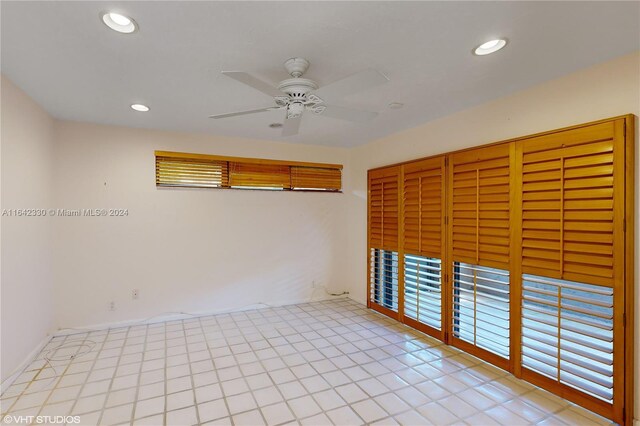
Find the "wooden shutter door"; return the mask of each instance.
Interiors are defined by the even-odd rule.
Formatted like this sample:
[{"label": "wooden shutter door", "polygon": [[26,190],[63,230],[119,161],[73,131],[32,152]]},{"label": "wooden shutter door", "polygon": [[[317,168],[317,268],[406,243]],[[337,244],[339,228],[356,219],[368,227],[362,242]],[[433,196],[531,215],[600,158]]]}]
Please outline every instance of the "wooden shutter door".
[{"label": "wooden shutter door", "polygon": [[442,264],[445,244],[445,157],[441,156],[403,165],[403,202],[402,207],[404,270],[404,322],[413,327],[444,341],[444,324]]},{"label": "wooden shutter door", "polygon": [[510,353],[510,283],[509,279],[510,261],[510,193],[512,148],[510,144],[501,144],[449,155],[449,244],[452,278],[448,290],[450,331],[452,344],[499,366],[507,370]]},{"label": "wooden shutter door", "polygon": [[622,421],[624,370],[624,255],[625,127],[624,118],[524,140],[518,143],[517,151],[522,163],[521,181],[522,231],[521,263],[522,267],[522,377],[617,421]]},{"label": "wooden shutter door", "polygon": [[400,166],[381,169],[371,170],[368,175],[368,225],[369,287],[369,307],[397,319],[400,304],[399,283],[399,228]]}]

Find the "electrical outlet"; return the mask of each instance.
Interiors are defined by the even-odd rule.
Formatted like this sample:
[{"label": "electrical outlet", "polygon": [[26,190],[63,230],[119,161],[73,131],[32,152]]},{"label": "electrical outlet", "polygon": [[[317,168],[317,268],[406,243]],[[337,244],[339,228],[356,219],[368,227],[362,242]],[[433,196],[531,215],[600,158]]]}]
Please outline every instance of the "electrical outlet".
[{"label": "electrical outlet", "polygon": [[132,299],[138,299],[139,295],[139,290],[137,289],[133,289],[132,292]]},{"label": "electrical outlet", "polygon": [[114,311],[116,310],[115,301],[111,301],[109,305],[109,311]]}]

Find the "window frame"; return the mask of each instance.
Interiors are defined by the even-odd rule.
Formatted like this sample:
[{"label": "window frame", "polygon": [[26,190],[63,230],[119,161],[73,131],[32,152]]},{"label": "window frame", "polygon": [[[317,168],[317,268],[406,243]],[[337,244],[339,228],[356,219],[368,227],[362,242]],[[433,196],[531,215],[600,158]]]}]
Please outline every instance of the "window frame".
[{"label": "window frame", "polygon": [[[219,189],[252,190],[307,192],[320,193],[342,193],[342,175],[343,165],[338,164],[280,160],[215,155],[166,151],[155,151],[156,177],[156,187],[160,188],[183,189]],[[226,176],[222,179],[222,185],[194,185],[174,183],[170,184],[160,182],[158,165],[159,159],[194,161],[214,164],[224,163]],[[288,168],[287,174],[289,184],[285,187],[281,181],[278,185],[235,185],[232,178],[233,168],[247,166],[257,168],[264,166],[267,170],[270,166]],[[335,186],[328,188],[297,188],[292,185],[293,168],[321,169],[339,174],[340,188],[336,190]],[[265,176],[269,174],[265,170]]]}]

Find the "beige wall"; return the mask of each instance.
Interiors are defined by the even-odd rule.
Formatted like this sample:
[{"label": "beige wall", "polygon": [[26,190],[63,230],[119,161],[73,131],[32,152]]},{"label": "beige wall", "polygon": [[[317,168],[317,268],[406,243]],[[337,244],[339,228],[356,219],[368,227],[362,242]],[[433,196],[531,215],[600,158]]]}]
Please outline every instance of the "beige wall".
[{"label": "beige wall", "polygon": [[[51,271],[51,236],[50,219],[46,217],[20,217],[2,216],[1,221],[1,355],[1,379],[6,379],[43,340],[54,327],[53,282]],[[51,190],[53,142],[53,121],[35,102],[3,76],[1,82],[1,209],[49,208],[51,201]]]},{"label": "beige wall", "polygon": [[[349,216],[350,242],[349,253],[352,257],[349,262],[353,266],[349,279],[351,296],[363,304],[366,300],[366,220],[366,171],[370,168],[437,154],[572,125],[630,113],[640,116],[640,55],[635,53],[531,88],[513,95],[460,112],[361,146],[351,151],[351,180],[352,188],[349,200]],[[639,275],[636,262],[636,339],[636,354],[640,354],[638,345],[640,326],[638,302],[640,291],[637,287]],[[637,247],[640,240],[640,226],[638,222],[638,202],[640,194],[636,192],[636,254],[640,254]],[[640,391],[636,391],[636,419],[640,410]],[[636,156],[640,154],[638,147],[638,134],[636,134]],[[636,157],[636,182],[638,181],[638,157]],[[640,380],[636,366],[636,389]],[[640,190],[640,185],[636,184],[636,190]]]},{"label": "beige wall", "polygon": [[[55,131],[56,138],[54,183],[56,207],[68,209],[97,208],[126,208],[130,214],[125,217],[56,217],[53,222],[54,235],[55,297],[57,318],[61,327],[75,327],[137,319],[178,311],[203,312],[237,309],[260,303],[279,304],[306,301],[312,296],[312,284],[326,286],[336,293],[347,288],[346,198],[345,194],[265,191],[157,189],[155,185],[154,150],[164,150],[345,164],[349,153],[343,149],[135,129],[58,121]],[[132,300],[132,289],[139,289],[139,299]],[[319,288],[313,296],[319,298],[326,294]],[[111,301],[115,302],[116,311],[108,310]],[[346,163],[344,175],[350,176]]]}]

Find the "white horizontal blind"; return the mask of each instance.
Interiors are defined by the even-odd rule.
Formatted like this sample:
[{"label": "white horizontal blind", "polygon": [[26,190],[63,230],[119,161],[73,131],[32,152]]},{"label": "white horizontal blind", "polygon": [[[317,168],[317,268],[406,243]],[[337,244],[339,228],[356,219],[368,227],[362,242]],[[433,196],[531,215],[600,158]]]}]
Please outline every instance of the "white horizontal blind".
[{"label": "white horizontal blind", "polygon": [[609,287],[579,283],[530,275],[523,275],[522,324],[522,366],[608,402],[613,401],[613,289]]},{"label": "white horizontal blind", "polygon": [[441,268],[441,260],[436,258],[423,257],[414,255],[405,255],[404,260],[404,315],[421,323],[429,326],[441,331],[442,305]]},{"label": "white horizontal blind", "polygon": [[453,336],[505,358],[509,358],[509,338],[510,334],[509,321],[510,306],[509,301],[509,272],[504,270],[456,262],[454,264],[452,330]]},{"label": "white horizontal blind", "polygon": [[373,248],[371,250],[370,267],[371,269],[370,274],[371,280],[370,287],[371,291],[370,300],[375,303],[381,306],[396,312],[398,311],[398,252]]}]

